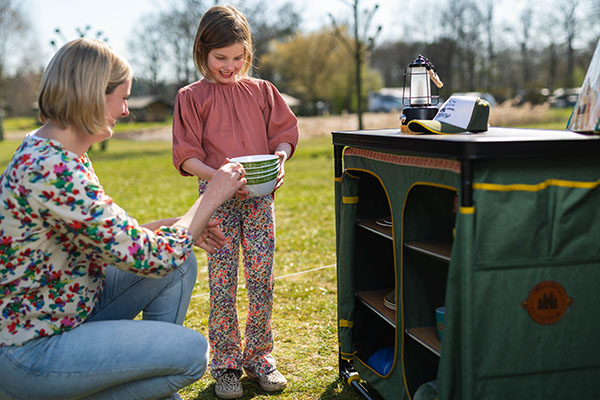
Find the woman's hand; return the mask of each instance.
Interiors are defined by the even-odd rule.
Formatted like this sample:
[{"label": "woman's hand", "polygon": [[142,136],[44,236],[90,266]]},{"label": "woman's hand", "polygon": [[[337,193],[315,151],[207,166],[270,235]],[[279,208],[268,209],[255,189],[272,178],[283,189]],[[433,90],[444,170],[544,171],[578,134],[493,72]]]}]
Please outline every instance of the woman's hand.
[{"label": "woman's hand", "polygon": [[242,167],[242,177],[244,180],[244,185],[239,188],[233,196],[242,200],[249,198],[249,192],[245,187],[245,169],[244,171]]},{"label": "woman's hand", "polygon": [[195,245],[205,250],[209,254],[215,253],[217,250],[221,249],[225,242],[225,237],[221,230],[220,230],[218,226],[220,224],[216,221],[210,221],[206,226],[200,235],[195,241]]},{"label": "woman's hand", "polygon": [[228,157],[225,162],[215,173],[210,180],[205,193],[211,196],[217,196],[221,203],[240,193],[244,192],[247,194],[249,192],[240,189],[246,184],[245,173],[243,166],[239,163],[231,162]]},{"label": "woman's hand", "polygon": [[[194,204],[176,224],[189,230],[193,237],[195,242],[203,233],[214,213],[223,203],[231,198],[246,182],[242,165],[238,163],[233,163],[227,160],[215,173],[209,183],[204,193],[198,198]],[[205,248],[202,241],[200,247]]]}]

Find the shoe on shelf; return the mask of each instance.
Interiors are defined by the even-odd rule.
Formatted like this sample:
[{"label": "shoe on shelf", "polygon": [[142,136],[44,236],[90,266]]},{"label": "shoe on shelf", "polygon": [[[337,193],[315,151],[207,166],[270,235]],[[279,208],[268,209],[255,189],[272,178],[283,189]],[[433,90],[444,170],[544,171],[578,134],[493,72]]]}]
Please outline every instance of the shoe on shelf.
[{"label": "shoe on shelf", "polygon": [[239,398],[243,396],[243,389],[240,381],[239,372],[233,369],[229,369],[216,379],[215,393],[219,398],[226,399],[234,399]]},{"label": "shoe on shelf", "polygon": [[172,396],[162,398],[162,400],[182,400],[178,393],[176,392],[171,395]]},{"label": "shoe on shelf", "polygon": [[262,390],[268,392],[272,392],[281,390],[285,388],[287,384],[286,378],[277,370],[274,370],[264,375],[256,376],[248,375],[251,380],[257,381]]}]

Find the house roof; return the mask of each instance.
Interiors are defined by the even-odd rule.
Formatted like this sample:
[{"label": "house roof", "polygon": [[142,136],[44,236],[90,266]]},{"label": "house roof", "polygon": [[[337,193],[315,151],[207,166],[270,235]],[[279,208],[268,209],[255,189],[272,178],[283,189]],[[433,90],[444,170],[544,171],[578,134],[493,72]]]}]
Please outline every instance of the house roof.
[{"label": "house roof", "polygon": [[149,95],[145,96],[133,96],[128,99],[128,108],[133,110],[140,109],[147,107],[154,103],[161,103],[168,106],[173,106],[172,102],[161,96],[157,95]]},{"label": "house roof", "polygon": [[[147,95],[145,96],[133,96],[128,99],[128,108],[132,110],[141,109],[147,107],[152,104],[158,102],[168,106],[173,106],[173,102],[168,100],[162,96],[158,95]],[[285,93],[281,93],[282,97],[289,107],[299,106],[302,101],[298,99]]]},{"label": "house roof", "polygon": [[300,100],[289,95],[285,93],[280,93],[282,97],[289,107],[299,106],[301,103],[301,101]]}]

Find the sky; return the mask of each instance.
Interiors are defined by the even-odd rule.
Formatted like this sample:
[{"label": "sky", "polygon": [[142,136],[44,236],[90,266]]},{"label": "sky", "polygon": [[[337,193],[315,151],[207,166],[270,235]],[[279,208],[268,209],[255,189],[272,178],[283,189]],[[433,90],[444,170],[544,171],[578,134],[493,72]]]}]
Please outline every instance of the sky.
[{"label": "sky", "polygon": [[[173,0],[20,0],[22,12],[30,19],[33,33],[38,39],[45,65],[55,51],[50,44],[51,39],[61,44],[65,41],[54,31],[58,27],[69,40],[78,38],[77,28],[82,29],[89,25],[91,29],[86,36],[93,37],[98,31],[102,31],[108,42],[117,52],[128,58],[127,42],[140,17],[166,9]],[[305,31],[310,31],[330,24],[328,14],[332,13],[339,20],[350,20],[352,10],[349,0],[302,0],[300,9],[304,22],[301,28]],[[361,0],[361,9],[372,8],[375,4],[379,4],[379,9],[375,15],[373,26],[377,24],[384,26],[380,37],[400,35],[401,25],[397,16],[402,14],[402,0]],[[282,0],[271,0],[277,2]]]},{"label": "sky", "polygon": [[[78,38],[77,28],[84,29],[87,25],[91,26],[91,32],[86,36],[92,36],[101,30],[111,46],[126,58],[131,59],[127,46],[134,29],[144,15],[154,14],[171,7],[175,0],[15,0],[30,22],[32,34],[37,38],[43,66],[45,66],[56,50],[50,44],[51,39],[61,44],[65,42],[54,32],[58,26],[69,40]],[[375,14],[372,29],[378,25],[382,25],[382,31],[378,39],[378,44],[385,40],[427,41],[436,35],[439,25],[439,13],[445,3],[440,0],[360,0],[359,4],[362,11],[370,9],[376,4],[380,6]],[[353,0],[299,0],[297,9],[301,12],[303,23],[300,29],[306,33],[325,26],[330,27],[329,13],[333,14],[338,21],[351,21]],[[519,0],[496,0],[497,21],[514,21],[516,15],[526,2]],[[271,4],[283,4],[286,0],[266,0]],[[237,5],[240,1],[235,0],[231,2]],[[228,3],[222,0],[221,4]],[[251,3],[255,0],[247,0]]]}]

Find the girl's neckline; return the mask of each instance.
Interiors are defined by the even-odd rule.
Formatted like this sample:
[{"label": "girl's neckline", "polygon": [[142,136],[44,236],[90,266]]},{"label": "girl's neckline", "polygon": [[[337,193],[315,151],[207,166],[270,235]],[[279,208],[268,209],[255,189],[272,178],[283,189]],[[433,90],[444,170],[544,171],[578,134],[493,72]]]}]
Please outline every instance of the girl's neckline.
[{"label": "girl's neckline", "polygon": [[222,83],[209,80],[206,78],[202,78],[201,82],[219,87],[229,87],[237,85],[241,83],[250,79],[250,77],[246,76],[245,76],[233,82],[223,83]]}]

